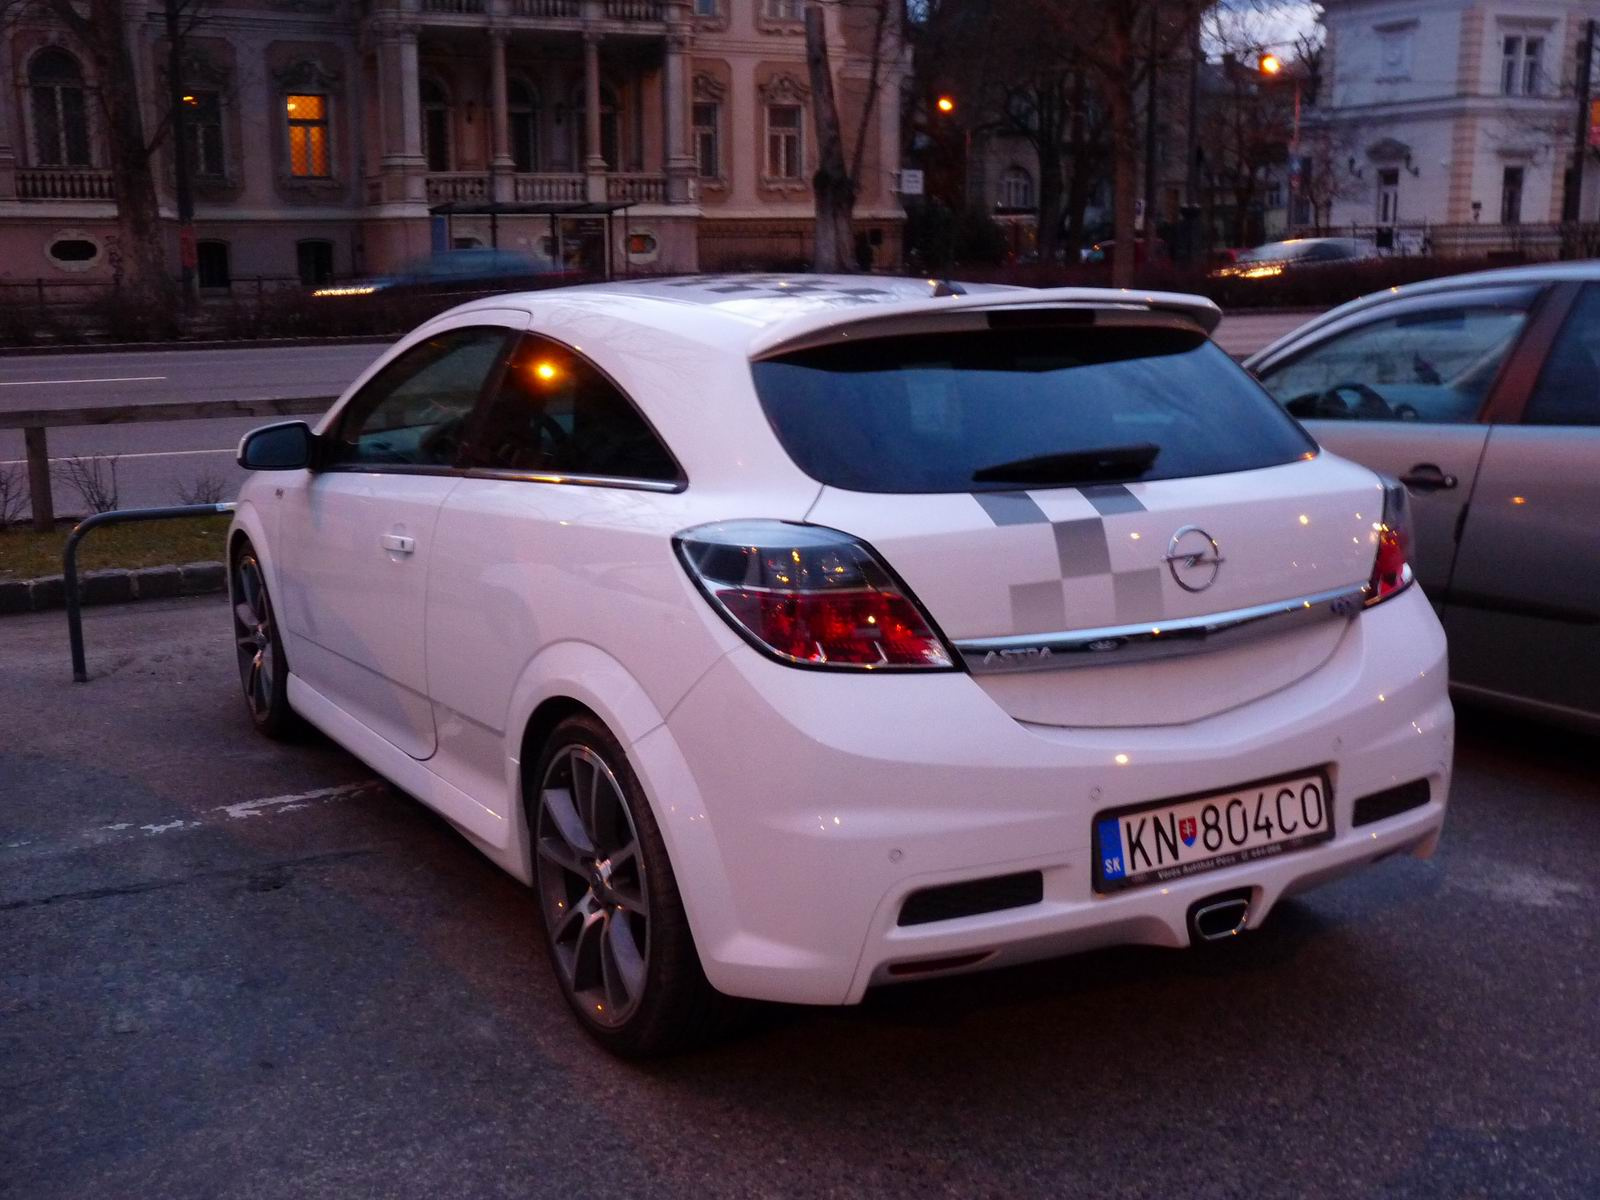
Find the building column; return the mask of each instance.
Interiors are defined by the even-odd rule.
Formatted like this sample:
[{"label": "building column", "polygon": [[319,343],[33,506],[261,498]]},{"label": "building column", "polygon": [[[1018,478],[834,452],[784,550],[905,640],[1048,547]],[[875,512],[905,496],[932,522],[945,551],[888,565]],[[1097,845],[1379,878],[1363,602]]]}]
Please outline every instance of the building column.
[{"label": "building column", "polygon": [[509,121],[506,52],[508,34],[505,29],[492,28],[489,33],[490,41],[490,84],[491,120],[490,171],[493,182],[492,199],[498,203],[509,203],[514,197],[514,181],[515,163],[509,148]]},{"label": "building column", "polygon": [[696,172],[696,163],[688,152],[686,131],[687,123],[687,81],[686,60],[690,37],[686,31],[674,29],[668,33],[665,46],[663,77],[664,99],[663,111],[665,171],[667,176],[667,201],[672,204],[690,203],[691,182]]},{"label": "building column", "polygon": [[600,35],[586,31],[583,36],[584,62],[585,127],[584,132],[586,151],[583,168],[587,176],[587,196],[590,202],[606,202],[606,164],[602,152],[601,123],[601,101],[599,55]]},{"label": "building column", "polygon": [[371,99],[378,107],[380,189],[374,199],[390,202],[425,201],[425,161],[422,154],[418,84],[417,27],[396,21],[377,26],[377,94]]}]

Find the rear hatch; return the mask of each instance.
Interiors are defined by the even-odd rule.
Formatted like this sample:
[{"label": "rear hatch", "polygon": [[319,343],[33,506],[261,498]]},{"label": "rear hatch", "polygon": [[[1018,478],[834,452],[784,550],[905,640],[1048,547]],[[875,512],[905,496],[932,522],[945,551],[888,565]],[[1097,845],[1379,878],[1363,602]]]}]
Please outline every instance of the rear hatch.
[{"label": "rear hatch", "polygon": [[784,349],[752,365],[758,391],[778,436],[798,465],[825,485],[807,520],[868,541],[905,583],[995,701],[1018,720],[1051,725],[1114,726],[1187,722],[1262,697],[1316,670],[1334,651],[1372,571],[1383,490],[1370,471],[1319,453],[1306,435],[1198,329],[1178,317],[1127,312],[1040,311],[974,327],[873,337]]}]

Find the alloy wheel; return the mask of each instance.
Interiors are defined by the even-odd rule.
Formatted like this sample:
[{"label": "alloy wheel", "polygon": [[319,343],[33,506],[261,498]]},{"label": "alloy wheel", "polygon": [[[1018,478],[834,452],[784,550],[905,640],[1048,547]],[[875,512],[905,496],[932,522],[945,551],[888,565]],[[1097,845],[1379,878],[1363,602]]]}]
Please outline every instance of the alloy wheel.
[{"label": "alloy wheel", "polygon": [[253,714],[263,720],[270,712],[278,667],[274,645],[271,606],[259,564],[253,555],[241,556],[236,568],[234,619],[239,669],[244,692]]},{"label": "alloy wheel", "polygon": [[550,762],[541,784],[535,840],[538,885],[557,970],[563,984],[586,1019],[604,1028],[621,1027],[638,1008],[645,991],[650,945],[650,913],[644,861],[634,821],[617,778],[598,753],[586,745],[574,744],[563,747]]}]

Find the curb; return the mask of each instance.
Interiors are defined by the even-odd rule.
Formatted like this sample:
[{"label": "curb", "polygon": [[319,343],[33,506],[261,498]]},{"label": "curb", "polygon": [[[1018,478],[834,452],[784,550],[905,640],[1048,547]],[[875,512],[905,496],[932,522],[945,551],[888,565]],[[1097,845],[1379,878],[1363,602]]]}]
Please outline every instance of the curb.
[{"label": "curb", "polygon": [[[101,569],[82,572],[79,577],[80,602],[85,606],[218,593],[227,590],[226,564],[212,561],[132,569]],[[58,574],[25,580],[0,581],[0,616],[65,608],[64,577]]]},{"label": "curb", "polygon": [[45,356],[106,353],[132,353],[201,350],[265,349],[352,345],[389,345],[403,335],[403,330],[393,334],[357,335],[293,338],[244,338],[209,340],[179,340],[159,342],[100,343],[18,346],[0,345],[0,349],[7,357],[41,357]]}]

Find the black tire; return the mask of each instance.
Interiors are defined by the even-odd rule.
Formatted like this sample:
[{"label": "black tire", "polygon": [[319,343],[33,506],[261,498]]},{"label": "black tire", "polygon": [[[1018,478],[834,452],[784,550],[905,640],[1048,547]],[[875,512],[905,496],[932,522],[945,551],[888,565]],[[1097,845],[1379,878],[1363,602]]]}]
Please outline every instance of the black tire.
[{"label": "black tire", "polygon": [[[553,731],[524,785],[525,804],[544,939],[556,981],[581,1026],[609,1052],[628,1058],[656,1056],[703,1043],[722,1031],[736,1004],[713,989],[705,977],[659,828],[620,743],[597,717],[584,712],[562,721]],[[601,793],[621,799],[625,820],[609,810],[616,806]],[[596,760],[605,771],[585,775]],[[571,811],[556,811],[570,801]]]},{"label": "black tire", "polygon": [[242,540],[232,557],[229,579],[235,642],[241,682],[251,720],[257,731],[274,740],[289,740],[301,730],[300,721],[291,708],[287,696],[288,665],[264,573],[251,542]]}]

